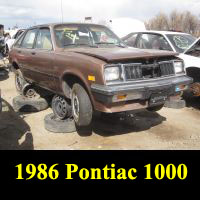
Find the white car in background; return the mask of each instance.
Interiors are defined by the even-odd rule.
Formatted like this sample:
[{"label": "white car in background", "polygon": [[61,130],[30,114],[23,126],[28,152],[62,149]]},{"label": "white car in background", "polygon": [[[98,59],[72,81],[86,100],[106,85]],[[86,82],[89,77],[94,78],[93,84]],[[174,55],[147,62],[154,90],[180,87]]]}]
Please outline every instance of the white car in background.
[{"label": "white car in background", "polygon": [[146,29],[144,22],[133,18],[123,17],[121,18],[115,18],[109,21],[110,22],[106,24],[119,38],[120,36],[120,38],[125,36],[131,32],[136,31],[145,31]]},{"label": "white car in background", "polygon": [[9,34],[11,35],[11,39],[7,39],[6,42],[6,52],[8,53],[11,49],[16,40],[17,40],[22,33],[24,33],[25,30],[23,29],[18,29],[20,30],[15,30],[14,34]]},{"label": "white car in background", "polygon": [[189,34],[180,32],[166,31],[141,31],[139,32],[133,32],[122,38],[121,39],[129,46],[137,48],[146,49],[157,49],[162,50],[173,51],[179,53],[179,57],[184,60],[186,71],[188,76],[192,77],[194,80],[194,82],[191,87],[192,91],[195,96],[200,96],[200,38],[198,39]]}]

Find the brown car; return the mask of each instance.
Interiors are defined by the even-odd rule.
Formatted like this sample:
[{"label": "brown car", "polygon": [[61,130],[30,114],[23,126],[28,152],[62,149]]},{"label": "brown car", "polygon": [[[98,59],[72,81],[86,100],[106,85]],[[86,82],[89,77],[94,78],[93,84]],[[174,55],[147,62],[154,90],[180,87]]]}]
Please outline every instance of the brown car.
[{"label": "brown car", "polygon": [[17,40],[9,55],[9,59],[15,71],[16,77],[16,88],[21,94],[25,84],[35,85],[48,90],[56,94],[52,101],[52,106],[54,113],[58,118],[63,119],[71,114],[71,110],[75,121],[78,126],[86,126],[90,124],[94,111],[98,111],[110,113],[147,109],[154,111],[161,109],[168,97],[179,94],[183,90],[193,81],[185,75],[184,64],[182,60],[176,57],[176,53],[165,51],[149,50],[145,50],[129,48],[110,30],[106,26],[92,24],[70,23],[65,24],[52,24],[36,26],[29,29]]}]

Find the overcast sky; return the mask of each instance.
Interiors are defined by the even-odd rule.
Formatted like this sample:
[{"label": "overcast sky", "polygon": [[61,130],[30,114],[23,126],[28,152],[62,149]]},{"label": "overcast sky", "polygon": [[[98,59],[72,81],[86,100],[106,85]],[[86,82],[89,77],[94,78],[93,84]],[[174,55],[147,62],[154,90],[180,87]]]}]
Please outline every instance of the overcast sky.
[{"label": "overcast sky", "polygon": [[61,22],[61,1],[63,2],[63,7],[64,21],[83,21],[85,16],[86,17],[90,16],[93,17],[93,22],[97,22],[101,20],[108,20],[120,17],[129,17],[139,19],[144,21],[149,19],[157,14],[161,11],[167,13],[168,13],[175,9],[179,11],[189,10],[194,14],[200,16],[200,0],[71,0],[14,0],[0,0],[0,24],[4,24],[6,28],[14,26],[16,24],[21,27],[25,28],[31,26],[35,24],[40,24],[52,22]]}]

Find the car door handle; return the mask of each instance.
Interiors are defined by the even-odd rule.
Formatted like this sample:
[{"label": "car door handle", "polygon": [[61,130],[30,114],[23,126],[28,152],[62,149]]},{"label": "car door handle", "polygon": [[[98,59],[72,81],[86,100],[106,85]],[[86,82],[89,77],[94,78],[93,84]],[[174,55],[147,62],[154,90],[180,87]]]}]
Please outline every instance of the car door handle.
[{"label": "car door handle", "polygon": [[30,54],[35,55],[36,55],[36,52],[33,52]]},{"label": "car door handle", "polygon": [[19,53],[21,53],[20,49],[18,52]]}]

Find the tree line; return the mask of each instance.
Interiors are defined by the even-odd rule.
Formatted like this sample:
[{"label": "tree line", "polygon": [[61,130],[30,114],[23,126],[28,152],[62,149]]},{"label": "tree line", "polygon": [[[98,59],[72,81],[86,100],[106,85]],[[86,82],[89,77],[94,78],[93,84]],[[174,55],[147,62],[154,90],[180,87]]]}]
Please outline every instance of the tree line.
[{"label": "tree line", "polygon": [[176,10],[174,10],[168,15],[162,12],[161,12],[157,15],[151,19],[145,22],[145,23],[147,30],[162,30],[166,31],[170,30],[177,31],[185,32],[193,35],[197,37],[199,37],[200,35],[200,21],[199,17],[193,14],[189,11],[179,12]]}]

